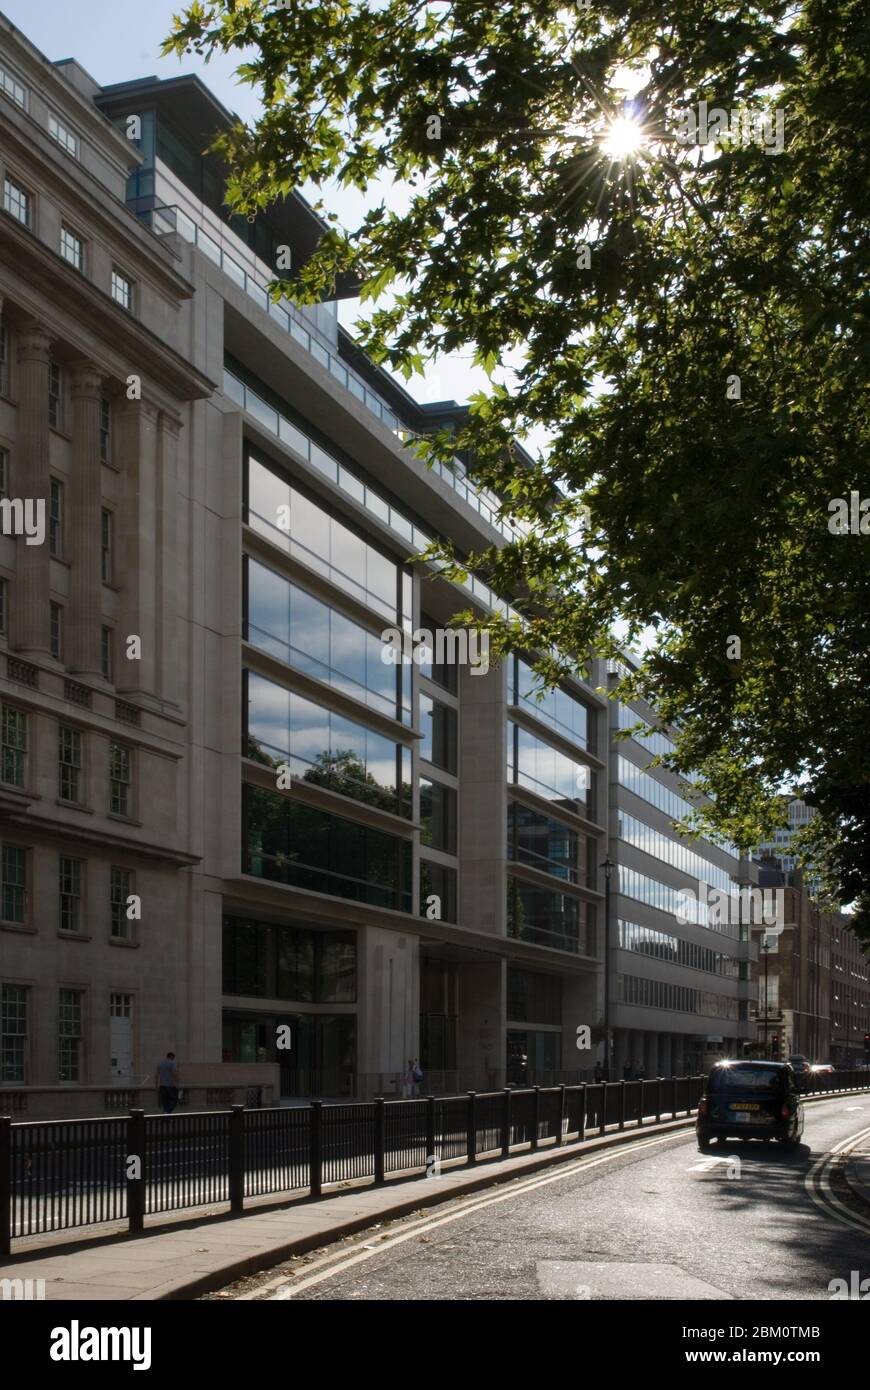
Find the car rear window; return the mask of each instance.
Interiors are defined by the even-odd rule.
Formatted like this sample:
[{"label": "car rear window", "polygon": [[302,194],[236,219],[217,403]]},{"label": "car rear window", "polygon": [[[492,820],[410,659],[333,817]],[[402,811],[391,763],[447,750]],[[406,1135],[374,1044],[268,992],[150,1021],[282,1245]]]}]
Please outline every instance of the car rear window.
[{"label": "car rear window", "polygon": [[710,1074],[710,1090],[718,1092],[725,1091],[739,1091],[766,1092],[775,1091],[784,1087],[787,1076],[786,1071],[771,1067],[739,1065],[718,1068]]}]

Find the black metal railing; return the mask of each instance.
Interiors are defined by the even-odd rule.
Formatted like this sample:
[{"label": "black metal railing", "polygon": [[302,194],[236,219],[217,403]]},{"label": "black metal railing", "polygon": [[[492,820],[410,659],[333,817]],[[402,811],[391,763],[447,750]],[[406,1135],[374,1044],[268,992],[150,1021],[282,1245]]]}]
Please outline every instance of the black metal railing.
[{"label": "black metal railing", "polygon": [[[586,1139],[599,1134],[692,1115],[705,1086],[705,1075],[550,1087],[412,1099],[329,1104],[318,1101],[291,1107],[253,1110],[237,1104],[224,1111],[146,1116],[143,1110],[97,1119],[14,1123],[10,1116],[0,1117],[0,1255],[9,1255],[11,1240],[127,1219],[130,1231],[141,1232],[147,1215],[228,1203],[231,1211],[242,1212],[246,1198],[305,1191],[317,1198],[325,1185],[370,1178],[379,1184],[394,1174],[434,1176],[441,1163],[464,1159],[467,1163]],[[857,1070],[812,1076],[806,1095],[870,1090],[870,1072]]]}]

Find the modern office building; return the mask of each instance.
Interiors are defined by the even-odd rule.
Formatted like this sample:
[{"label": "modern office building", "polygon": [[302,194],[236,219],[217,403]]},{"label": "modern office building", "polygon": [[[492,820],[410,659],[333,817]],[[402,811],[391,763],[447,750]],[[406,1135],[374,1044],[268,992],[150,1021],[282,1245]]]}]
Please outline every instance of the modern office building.
[{"label": "modern office building", "polygon": [[[196,78],[152,79],[100,88],[76,62],[50,63],[8,22],[0,20],[0,295],[0,483],[6,500],[0,546],[2,761],[0,768],[0,1077],[5,1107],[25,1114],[34,1091],[53,1092],[59,1115],[72,1091],[90,1090],[92,1111],[134,1098],[167,1048],[185,1065],[279,1062],[285,1095],[391,1095],[412,1058],[420,1058],[429,1088],[482,1087],[588,1075],[594,1054],[577,1050],[577,1029],[602,1020],[604,945],[602,861],[606,856],[608,711],[600,668],[536,702],[527,665],[518,658],[491,670],[434,651],[426,664],[385,662],[385,629],[440,631],[461,607],[483,612],[497,600],[476,577],[460,588],[410,557],[439,534],[467,552],[511,534],[491,499],[469,485],[462,466],[430,472],[403,446],[403,435],[449,422],[457,406],[422,406],[364,358],[338,323],[335,301],[307,311],[272,302],[266,290],[281,248],[298,264],[323,231],[307,204],[293,196],[250,223],[225,216],[221,166],[202,150],[231,117]],[[44,507],[45,539],[20,533]]]},{"label": "modern office building", "polygon": [[[687,839],[676,834],[673,822],[687,817],[697,803],[692,784],[652,761],[674,749],[650,706],[641,701],[631,705],[611,701],[610,830],[613,899],[609,969],[610,1019],[613,1035],[613,1075],[617,1078],[643,1069],[648,1076],[697,1073],[722,1056],[741,1056],[755,1032],[750,1020],[750,964],[756,953],[751,928],[763,905],[749,892],[758,879],[757,867],[738,856],[735,846],[720,846],[705,838]],[[729,895],[727,910],[711,911],[720,893]],[[609,678],[615,684],[615,667]]]}]

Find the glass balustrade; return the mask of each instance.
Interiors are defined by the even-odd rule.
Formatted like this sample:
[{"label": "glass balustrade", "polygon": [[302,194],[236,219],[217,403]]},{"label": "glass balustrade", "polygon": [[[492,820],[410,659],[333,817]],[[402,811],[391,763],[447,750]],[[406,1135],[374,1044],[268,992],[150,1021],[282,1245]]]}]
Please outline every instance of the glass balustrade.
[{"label": "glass balustrade", "polygon": [[[343,361],[320,342],[299,319],[293,306],[287,301],[277,302],[272,299],[264,283],[249,272],[180,207],[168,206],[152,210],[149,217],[151,227],[159,235],[176,234],[189,243],[196,246],[286,332],[319,362],[404,443],[413,437],[413,432],[404,425],[386,403]],[[478,489],[468,481],[463,464],[457,458],[452,466],[439,462],[432,469],[469,505],[508,540],[515,540],[527,535],[530,529],[525,523],[507,520],[499,516],[499,504],[494,495]]]}]

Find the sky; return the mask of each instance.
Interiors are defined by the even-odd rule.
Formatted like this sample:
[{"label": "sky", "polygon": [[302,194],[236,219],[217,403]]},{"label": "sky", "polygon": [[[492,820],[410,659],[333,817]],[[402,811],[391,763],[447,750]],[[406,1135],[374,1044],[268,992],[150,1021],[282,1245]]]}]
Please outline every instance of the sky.
[{"label": "sky", "polygon": [[[183,0],[0,0],[0,11],[51,61],[73,57],[102,85],[154,75],[164,78],[193,73],[198,75],[224,105],[247,121],[256,118],[259,100],[254,89],[235,80],[235,69],[244,55],[217,55],[208,63],[194,53],[182,59],[160,56],[161,41],[171,32],[173,15],[183,10]],[[427,368],[425,377],[416,376],[403,385],[420,401],[454,399],[464,403],[469,393],[487,386],[487,379],[480,369],[472,367],[469,357],[455,354]],[[328,209],[335,211],[346,226],[355,225],[365,207],[361,194],[333,187],[322,192]],[[358,313],[358,301],[350,300],[340,304],[339,319],[350,330]],[[389,186],[376,195],[397,206]]]}]

